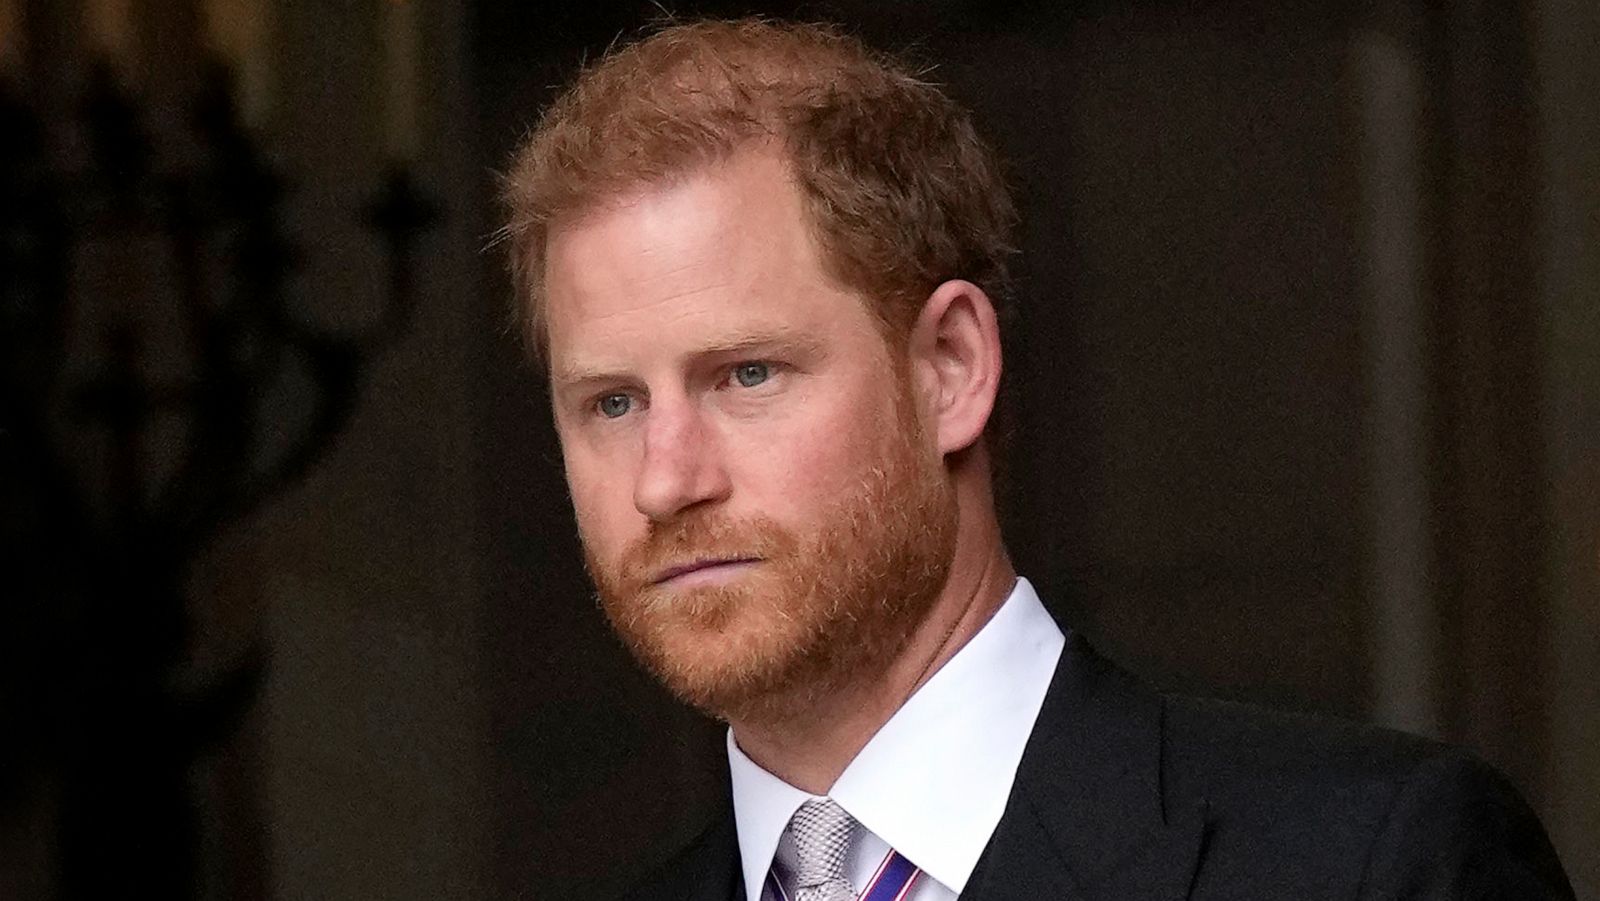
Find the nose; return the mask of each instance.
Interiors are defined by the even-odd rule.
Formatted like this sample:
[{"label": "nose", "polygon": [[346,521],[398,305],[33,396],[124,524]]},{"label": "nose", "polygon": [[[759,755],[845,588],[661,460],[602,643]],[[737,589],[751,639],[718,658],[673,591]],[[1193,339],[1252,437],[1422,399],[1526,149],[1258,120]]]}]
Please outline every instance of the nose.
[{"label": "nose", "polygon": [[725,498],[731,485],[716,441],[708,433],[702,415],[689,402],[652,404],[645,430],[643,457],[634,492],[635,507],[654,522],[666,520],[691,507]]}]

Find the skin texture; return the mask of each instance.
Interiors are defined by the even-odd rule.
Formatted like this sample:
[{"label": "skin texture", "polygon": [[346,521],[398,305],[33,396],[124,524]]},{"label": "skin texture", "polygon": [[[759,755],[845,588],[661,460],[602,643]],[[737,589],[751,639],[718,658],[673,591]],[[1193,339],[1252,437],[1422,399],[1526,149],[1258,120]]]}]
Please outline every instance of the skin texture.
[{"label": "skin texture", "polygon": [[551,229],[545,276],[553,408],[581,538],[606,613],[629,647],[680,697],[728,720],[742,749],[765,768],[803,789],[821,794],[903,701],[988,620],[1015,582],[995,522],[983,435],[1001,370],[993,306],[981,290],[963,280],[944,282],[930,294],[910,334],[887,343],[864,299],[829,277],[817,255],[799,197],[777,152],[757,146],[670,183],[644,188]]}]

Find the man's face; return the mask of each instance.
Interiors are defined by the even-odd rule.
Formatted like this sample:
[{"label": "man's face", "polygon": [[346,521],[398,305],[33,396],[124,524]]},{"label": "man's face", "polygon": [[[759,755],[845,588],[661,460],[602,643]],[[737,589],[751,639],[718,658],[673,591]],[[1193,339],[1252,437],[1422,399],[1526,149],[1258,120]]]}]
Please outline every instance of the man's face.
[{"label": "man's face", "polygon": [[751,150],[675,183],[650,188],[552,231],[545,277],[553,406],[585,556],[608,618],[636,655],[685,701],[727,718],[780,716],[885,665],[943,587],[954,545],[956,509],[942,460],[921,426],[902,356],[890,351],[861,299],[824,275],[787,170],[773,155]]}]

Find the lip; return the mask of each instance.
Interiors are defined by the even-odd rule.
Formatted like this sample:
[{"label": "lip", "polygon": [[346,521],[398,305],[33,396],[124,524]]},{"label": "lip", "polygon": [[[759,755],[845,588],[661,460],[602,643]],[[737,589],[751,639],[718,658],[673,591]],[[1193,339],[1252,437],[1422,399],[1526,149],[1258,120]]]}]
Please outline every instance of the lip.
[{"label": "lip", "polygon": [[727,558],[710,558],[692,561],[668,567],[657,574],[653,581],[654,585],[662,585],[692,574],[723,569],[759,562],[759,557],[729,557]]}]

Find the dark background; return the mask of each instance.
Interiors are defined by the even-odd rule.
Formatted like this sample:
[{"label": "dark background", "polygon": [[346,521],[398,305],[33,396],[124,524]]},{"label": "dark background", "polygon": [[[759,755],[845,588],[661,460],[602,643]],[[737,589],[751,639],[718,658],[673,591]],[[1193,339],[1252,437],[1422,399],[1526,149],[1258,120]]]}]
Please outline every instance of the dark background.
[{"label": "dark background", "polygon": [[[875,45],[910,55],[969,107],[1008,161],[1025,220],[1019,299],[1004,338],[1019,414],[1007,451],[1003,517],[1015,560],[1055,611],[1122,663],[1163,686],[1383,722],[1470,745],[1508,772],[1542,814],[1583,898],[1600,898],[1600,146],[1600,11],[1583,0],[1501,3],[858,2],[668,4],[678,15],[761,13],[842,22]],[[188,815],[151,815],[142,828],[192,827],[191,853],[170,863],[203,898],[605,898],[696,830],[722,793],[721,729],[678,709],[628,661],[588,599],[541,382],[503,326],[508,291],[495,250],[494,175],[539,108],[582,62],[664,14],[658,4],[414,0],[420,36],[416,178],[445,214],[415,245],[417,312],[361,376],[359,400],[315,464],[259,506],[211,531],[181,570],[182,633],[153,690],[221,684],[243,659],[259,662],[214,738],[171,760]],[[140,778],[131,744],[172,724],[132,717],[116,735],[85,725],[128,678],[105,654],[136,669],[143,635],[95,627],[105,610],[131,622],[173,600],[135,577],[76,579],[102,559],[46,528],[56,508],[14,423],[1,439],[6,532],[22,588],[4,612],[5,735],[15,735],[0,798],[0,897],[94,897],[71,872],[97,863],[96,842],[140,849],[138,816],[95,834],[73,828],[105,799],[80,789],[86,771],[113,787]],[[270,40],[270,103],[257,140],[289,182],[279,221],[296,254],[284,289],[294,315],[337,329],[360,321],[388,297],[383,246],[360,218],[384,174],[385,3],[275,4],[229,0],[230,15],[258,18]],[[173,316],[162,236],[122,231],[74,245],[69,381],[94,373],[111,305],[158,335]],[[126,71],[157,134],[185,132],[190,99],[214,81],[200,69],[206,4],[132,3],[138,38]],[[94,54],[77,5],[30,0],[21,95],[46,124],[51,166],[82,166],[70,119]],[[301,365],[262,383],[253,461],[270,460],[316,410],[316,367]],[[116,490],[93,430],[56,448],[96,498]],[[196,448],[195,429],[153,430],[146,468]],[[186,344],[151,341],[144,369],[188,373]],[[6,282],[12,304],[36,289],[14,274]]]}]

